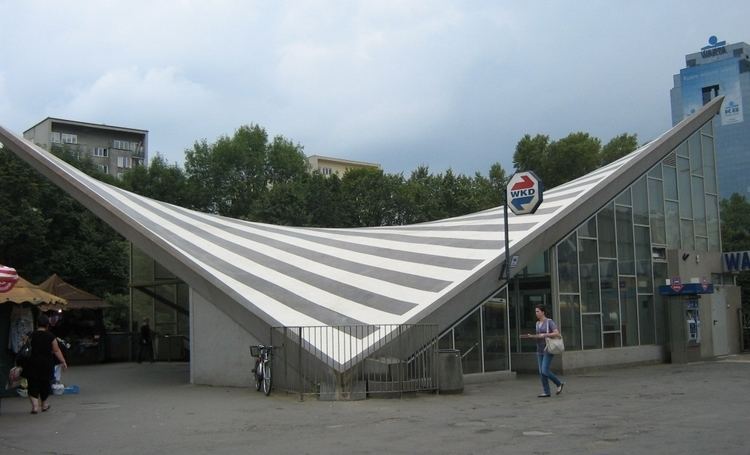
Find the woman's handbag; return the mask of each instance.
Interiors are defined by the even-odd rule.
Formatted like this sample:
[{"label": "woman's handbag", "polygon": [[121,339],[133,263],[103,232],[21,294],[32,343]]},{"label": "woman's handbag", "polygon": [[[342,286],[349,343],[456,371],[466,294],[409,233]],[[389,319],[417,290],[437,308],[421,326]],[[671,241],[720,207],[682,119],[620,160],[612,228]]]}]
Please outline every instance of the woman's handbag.
[{"label": "woman's handbag", "polygon": [[[549,353],[555,355],[563,353],[565,349],[563,339],[561,335],[557,337],[549,337],[545,338],[545,350]],[[549,333],[549,319],[547,322],[547,333]]]},{"label": "woman's handbag", "polygon": [[546,345],[545,349],[548,353],[556,355],[556,354],[560,354],[564,352],[564,343],[562,337],[561,337],[549,338],[551,337],[545,338]]}]

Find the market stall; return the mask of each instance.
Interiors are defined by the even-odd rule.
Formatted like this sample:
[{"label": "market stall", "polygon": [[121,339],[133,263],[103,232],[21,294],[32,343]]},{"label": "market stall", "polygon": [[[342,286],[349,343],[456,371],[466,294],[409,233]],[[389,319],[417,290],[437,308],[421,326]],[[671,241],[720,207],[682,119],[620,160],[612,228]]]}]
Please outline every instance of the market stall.
[{"label": "market stall", "polygon": [[[65,299],[67,303],[64,308],[60,308],[50,317],[51,325],[50,330],[71,345],[67,353],[68,363],[72,365],[103,362],[106,357],[105,338],[105,328],[103,320],[103,309],[110,306],[100,298],[65,282],[58,274],[54,274],[38,285],[39,288]],[[41,309],[56,309],[45,306]]]}]

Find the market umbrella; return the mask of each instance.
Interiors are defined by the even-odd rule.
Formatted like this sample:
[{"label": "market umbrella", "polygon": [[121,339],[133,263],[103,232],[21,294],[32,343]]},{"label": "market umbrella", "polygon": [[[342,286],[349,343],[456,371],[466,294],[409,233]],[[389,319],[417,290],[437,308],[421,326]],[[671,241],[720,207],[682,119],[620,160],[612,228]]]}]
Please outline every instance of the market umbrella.
[{"label": "market umbrella", "polygon": [[5,303],[29,303],[35,305],[44,305],[45,309],[59,309],[67,304],[67,300],[63,298],[45,291],[30,283],[26,280],[19,276],[15,286],[9,292],[0,293],[0,304]]},{"label": "market umbrella", "polygon": [[66,282],[58,274],[53,274],[46,280],[38,285],[38,288],[63,298],[67,301],[66,310],[79,309],[99,309],[111,306],[100,298],[94,295],[80,289]]},{"label": "market umbrella", "polygon": [[11,267],[0,265],[0,293],[5,293],[10,291],[14,287],[17,282],[19,278],[17,273],[15,269]]}]

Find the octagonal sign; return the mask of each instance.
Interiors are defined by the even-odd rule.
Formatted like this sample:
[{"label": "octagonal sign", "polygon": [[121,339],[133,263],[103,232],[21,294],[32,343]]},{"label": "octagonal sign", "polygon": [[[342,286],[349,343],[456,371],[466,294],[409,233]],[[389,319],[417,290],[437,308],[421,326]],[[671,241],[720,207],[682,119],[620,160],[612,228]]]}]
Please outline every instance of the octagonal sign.
[{"label": "octagonal sign", "polygon": [[543,183],[532,171],[516,172],[510,179],[506,188],[506,194],[508,206],[515,215],[533,214],[542,202],[543,198]]}]

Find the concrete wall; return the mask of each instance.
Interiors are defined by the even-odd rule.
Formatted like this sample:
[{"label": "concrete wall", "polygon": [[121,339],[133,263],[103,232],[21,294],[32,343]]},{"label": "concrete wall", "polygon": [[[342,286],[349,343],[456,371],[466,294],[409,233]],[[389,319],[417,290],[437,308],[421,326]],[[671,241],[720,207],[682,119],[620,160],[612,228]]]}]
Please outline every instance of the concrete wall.
[{"label": "concrete wall", "polygon": [[[597,369],[651,363],[662,363],[666,361],[666,352],[664,346],[654,345],[644,346],[600,349],[577,351],[567,351],[553,358],[552,371],[566,373],[584,371],[590,369]],[[524,373],[537,373],[537,364],[536,353],[512,354],[512,370]]]},{"label": "concrete wall", "polygon": [[191,288],[190,293],[191,360],[190,365],[191,383],[208,385],[249,387],[255,384],[251,378],[251,371],[254,362],[250,355],[249,346],[253,344],[259,344],[259,341],[223,312]]}]

